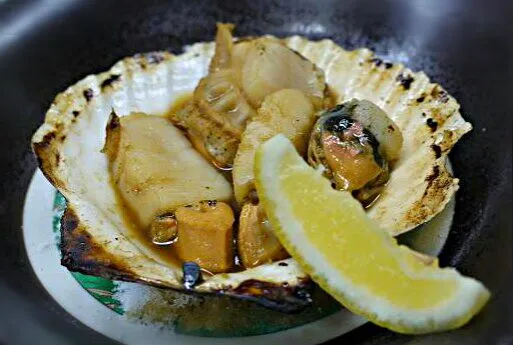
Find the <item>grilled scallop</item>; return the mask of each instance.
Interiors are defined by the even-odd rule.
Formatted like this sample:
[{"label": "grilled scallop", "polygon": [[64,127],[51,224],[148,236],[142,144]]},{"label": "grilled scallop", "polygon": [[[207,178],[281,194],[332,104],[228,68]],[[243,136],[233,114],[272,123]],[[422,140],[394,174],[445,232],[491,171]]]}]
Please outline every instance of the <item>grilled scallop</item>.
[{"label": "grilled scallop", "polygon": [[[213,43],[199,43],[189,47],[180,56],[158,51],[121,60],[107,72],[88,76],[58,95],[46,115],[45,122],[32,137],[32,144],[41,169],[50,182],[67,198],[67,209],[62,220],[62,264],[71,270],[113,279],[133,281],[173,289],[189,289],[198,293],[217,293],[251,300],[285,311],[297,310],[308,303],[308,295],[302,291],[310,280],[292,258],[262,256],[261,265],[232,271],[227,262],[216,258],[208,263],[229,273],[203,272],[201,279],[196,268],[194,284],[188,278],[184,287],[184,270],[211,259],[191,257],[183,247],[183,260],[166,260],[172,251],[167,243],[180,241],[180,230],[196,228],[191,212],[176,212],[190,205],[207,202],[206,198],[232,206],[226,198],[231,192],[224,173],[207,167],[211,161],[223,168],[231,168],[244,133],[253,122],[258,123],[259,110],[269,97],[282,89],[294,89],[302,93],[315,110],[323,111],[327,84],[337,105],[354,99],[370,101],[384,111],[402,134],[402,146],[374,128],[383,126],[363,117],[352,119],[363,125],[380,144],[377,151],[372,145],[366,147],[366,159],[376,152],[388,163],[388,181],[367,213],[393,235],[407,231],[429,220],[443,209],[458,187],[458,181],[446,169],[446,156],[453,146],[472,127],[460,116],[458,103],[440,86],[430,82],[423,72],[415,73],[399,64],[385,63],[367,49],[347,51],[328,40],[314,42],[297,36],[281,40],[268,36],[251,40],[232,40],[230,27],[220,27],[217,45]],[[194,198],[176,193],[176,200],[165,193],[161,209],[158,195],[147,195],[151,208],[142,207],[139,217],[148,237],[133,236],[117,189],[130,184],[112,183],[111,159],[105,147],[106,132],[113,110],[122,125],[134,113],[143,113],[159,122],[183,93],[193,93],[193,100],[186,109],[191,110],[171,119],[177,128],[168,123],[148,135],[152,141],[166,143],[161,152],[150,150],[150,155],[137,163],[152,171],[166,167],[177,180],[157,182],[166,190],[194,190]],[[209,238],[221,247],[226,245],[224,234],[235,233],[229,211],[222,205],[223,222],[210,229]],[[353,186],[368,185],[387,169],[376,159],[367,159],[369,176]],[[198,171],[178,173],[173,162],[185,162]],[[280,252],[273,244],[272,237],[260,237],[273,255]],[[151,156],[164,159],[152,166],[146,159]],[[134,196],[130,208],[138,210],[139,196]],[[333,139],[337,147],[344,135],[338,131]],[[153,238],[162,244],[151,248],[141,241],[151,243]],[[143,182],[143,172],[132,174]],[[216,213],[206,207],[205,217]],[[181,152],[191,152],[191,157],[182,157]],[[186,181],[199,181],[194,187]],[[127,175],[128,170],[113,176]],[[199,189],[206,181],[205,190]]]}]

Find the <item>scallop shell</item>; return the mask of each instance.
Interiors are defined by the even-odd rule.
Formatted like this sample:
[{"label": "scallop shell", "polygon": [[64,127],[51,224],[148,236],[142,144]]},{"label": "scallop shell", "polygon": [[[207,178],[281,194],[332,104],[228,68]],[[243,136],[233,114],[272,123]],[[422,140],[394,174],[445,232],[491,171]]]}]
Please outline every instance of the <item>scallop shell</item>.
[{"label": "scallop shell", "polygon": [[[33,136],[32,143],[40,168],[48,179],[66,198],[68,207],[62,219],[62,264],[71,270],[118,280],[135,281],[166,288],[183,289],[181,268],[168,266],[130,240],[117,205],[115,194],[110,184],[106,157],[101,152],[105,138],[105,127],[112,109],[120,116],[140,111],[152,115],[163,115],[181,95],[192,92],[201,77],[207,73],[209,63],[214,51],[214,43],[198,43],[188,47],[181,56],[163,52],[141,54],[121,60],[105,73],[88,76],[57,96],[47,113],[44,123]],[[445,165],[447,153],[461,136],[472,128],[461,116],[458,103],[438,85],[431,83],[424,73],[414,73],[400,65],[385,64],[366,49],[346,51],[329,40],[315,42],[296,36],[285,39],[286,43],[325,70],[327,83],[338,96],[338,102],[354,98],[366,98],[382,107],[404,132],[404,149],[384,192],[368,214],[394,235],[411,229],[425,222],[442,210],[458,187],[458,180],[452,177]],[[310,280],[292,258],[233,273],[210,276],[195,288],[197,292],[225,294],[254,300],[265,305],[286,311],[297,309],[308,302],[303,290]]]}]

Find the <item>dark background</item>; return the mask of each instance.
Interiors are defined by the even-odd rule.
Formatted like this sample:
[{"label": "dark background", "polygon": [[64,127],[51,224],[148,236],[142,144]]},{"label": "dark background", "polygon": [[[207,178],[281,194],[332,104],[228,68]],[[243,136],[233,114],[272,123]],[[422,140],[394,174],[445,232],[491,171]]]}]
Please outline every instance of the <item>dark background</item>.
[{"label": "dark background", "polygon": [[493,291],[493,298],[485,310],[463,329],[446,333],[420,337],[396,335],[372,325],[367,325],[333,341],[329,344],[513,344],[513,313],[511,208],[511,129],[513,88],[512,69],[513,16],[510,1],[421,0],[341,1],[195,1],[134,1],[86,0],[24,1],[0,0],[0,230],[0,342],[7,344],[106,344],[113,343],[79,323],[58,306],[40,285],[26,258],[21,231],[21,217],[25,193],[36,165],[29,146],[30,137],[43,120],[44,114],[56,94],[88,74],[104,71],[120,58],[139,52],[166,49],[179,52],[184,44],[213,39],[216,20],[236,22],[238,35],[276,34],[280,36],[299,34],[314,38],[331,38],[346,48],[367,46],[386,58],[402,61],[414,70],[423,70],[437,82],[441,83],[461,103],[463,116],[474,124],[474,130],[459,142],[451,155],[456,174],[461,180],[453,228],[441,257],[441,265],[454,265],[462,272],[483,281]]}]

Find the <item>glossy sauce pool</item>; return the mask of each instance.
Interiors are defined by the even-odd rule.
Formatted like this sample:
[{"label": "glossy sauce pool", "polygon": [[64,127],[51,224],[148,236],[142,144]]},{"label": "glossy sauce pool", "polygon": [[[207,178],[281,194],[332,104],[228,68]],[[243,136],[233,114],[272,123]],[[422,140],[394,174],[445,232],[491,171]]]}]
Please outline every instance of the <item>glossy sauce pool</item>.
[{"label": "glossy sauce pool", "polygon": [[122,196],[117,185],[111,180],[112,187],[116,192],[116,199],[119,209],[123,216],[123,222],[127,230],[127,234],[130,241],[136,245],[148,255],[158,262],[166,265],[180,267],[182,266],[182,262],[176,255],[172,244],[163,246],[157,245],[152,242],[149,232],[149,229],[145,229],[141,226],[136,213],[130,208]]}]

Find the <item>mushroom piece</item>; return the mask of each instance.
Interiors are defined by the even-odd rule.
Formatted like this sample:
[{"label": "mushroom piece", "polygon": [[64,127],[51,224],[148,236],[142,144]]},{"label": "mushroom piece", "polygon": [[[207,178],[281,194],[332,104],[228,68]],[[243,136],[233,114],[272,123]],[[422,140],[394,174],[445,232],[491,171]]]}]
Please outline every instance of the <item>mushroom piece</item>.
[{"label": "mushroom piece", "polygon": [[402,145],[402,135],[396,124],[378,106],[368,101],[351,100],[323,113],[317,121],[311,134],[308,151],[308,161],[314,167],[323,166],[325,175],[330,179],[336,189],[350,191],[364,206],[368,206],[378,197],[389,178],[391,164],[398,159]]}]

